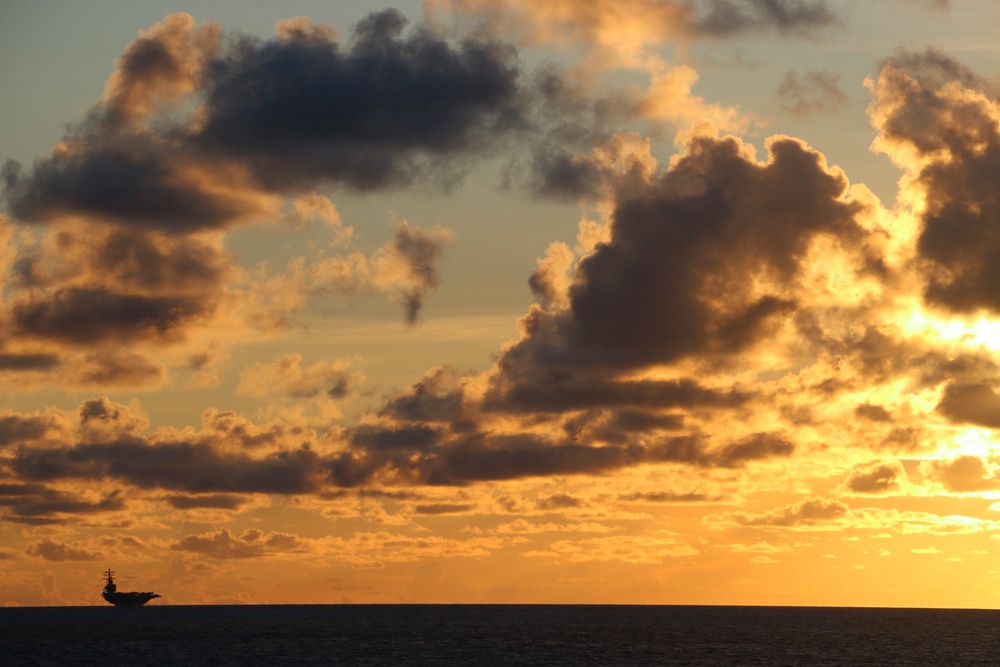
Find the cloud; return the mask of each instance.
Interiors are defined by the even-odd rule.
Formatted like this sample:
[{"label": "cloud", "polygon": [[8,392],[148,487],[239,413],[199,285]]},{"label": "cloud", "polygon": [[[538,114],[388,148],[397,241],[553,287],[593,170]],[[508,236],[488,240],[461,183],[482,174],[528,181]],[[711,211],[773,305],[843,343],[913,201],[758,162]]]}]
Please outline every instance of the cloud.
[{"label": "cloud", "polygon": [[876,81],[870,84],[875,94],[869,112],[880,134],[874,145],[908,171],[904,184],[918,194],[917,208],[922,224],[917,242],[921,272],[925,275],[924,297],[930,304],[957,313],[970,314],[983,310],[996,313],[1000,306],[1000,292],[996,290],[1000,237],[1000,196],[993,184],[996,165],[1000,159],[1000,110],[993,87],[970,70],[939,51],[929,50],[922,52],[901,52],[884,64]]},{"label": "cloud", "polygon": [[389,243],[378,250],[372,258],[372,282],[376,287],[397,295],[404,305],[406,321],[413,325],[417,320],[427,292],[438,287],[440,279],[436,264],[445,246],[453,241],[453,234],[448,230],[438,227],[427,230],[411,227],[404,221],[397,226]]},{"label": "cloud", "polygon": [[120,511],[128,509],[121,490],[114,491],[99,500],[78,497],[67,493],[51,489],[39,484],[13,484],[0,484],[0,506],[5,508],[2,515],[4,520],[11,522],[37,526],[55,524],[71,523],[86,515]]},{"label": "cloud", "polygon": [[162,22],[143,32],[126,48],[123,54],[116,62],[116,69],[107,82],[101,105],[113,125],[132,123],[148,118],[158,105],[176,100],[189,94],[198,86],[203,63],[218,52],[221,35],[221,27],[212,21],[196,26],[192,17],[185,14],[171,14]]},{"label": "cloud", "polygon": [[44,560],[55,562],[72,561],[92,561],[100,558],[100,554],[84,548],[80,548],[70,544],[54,541],[49,538],[45,538],[28,546],[25,551],[28,555],[35,556]]},{"label": "cloud", "polygon": [[784,110],[801,119],[820,113],[838,111],[849,99],[839,86],[840,75],[827,71],[821,71],[808,71],[802,78],[794,71],[788,71],[779,86],[777,92],[781,105]]},{"label": "cloud", "polygon": [[[570,310],[552,313],[538,309],[526,316],[522,325],[529,335],[505,355],[505,363],[524,357],[541,366],[544,362],[627,368],[673,361],[690,354],[733,354],[772,334],[796,309],[795,279],[801,274],[800,262],[812,238],[828,233],[851,245],[862,235],[854,216],[860,209],[843,198],[848,183],[841,172],[827,167],[822,157],[796,140],[780,137],[769,140],[771,158],[765,163],[756,162],[737,139],[695,139],[688,152],[667,170],[646,182],[629,180],[615,204],[611,241],[580,260],[570,291]],[[786,184],[794,180],[800,193],[789,201]],[[757,283],[762,287],[751,292],[746,285]]]},{"label": "cloud", "polygon": [[574,563],[620,561],[633,564],[662,564],[668,559],[695,556],[700,551],[673,534],[638,536],[616,535],[618,536],[572,540],[561,540],[552,543],[547,551],[533,551],[525,552],[524,556],[535,557],[552,557]]},{"label": "cloud", "polygon": [[625,502],[668,503],[708,502],[719,499],[703,493],[691,492],[684,493],[668,492],[637,492],[619,496],[619,499]]},{"label": "cloud", "polygon": [[735,2],[731,0],[710,0],[707,4],[707,10],[699,18],[695,25],[699,32],[712,36],[722,36],[763,29],[773,29],[782,34],[801,36],[810,36],[839,24],[841,20],[828,3],[822,0],[752,0],[748,2]]},{"label": "cloud", "polygon": [[985,384],[969,384],[949,383],[946,388],[937,407],[938,411],[953,421],[959,423],[970,423],[991,428],[1000,427],[1000,398],[992,386]]},{"label": "cloud", "polygon": [[857,493],[872,494],[885,493],[899,490],[899,482],[906,479],[906,474],[901,464],[897,461],[875,461],[857,466],[851,470],[844,484],[848,490]]},{"label": "cloud", "polygon": [[[207,68],[204,119],[193,138],[203,149],[233,157],[250,166],[258,182],[272,189],[325,181],[364,191],[409,183],[423,175],[454,168],[439,158],[455,158],[486,146],[491,138],[515,131],[524,124],[519,95],[519,74],[513,50],[498,42],[467,40],[455,47],[424,28],[403,36],[406,19],[394,9],[373,13],[358,23],[349,46],[341,51],[332,41],[291,39],[263,42],[244,37]],[[446,180],[457,178],[457,171],[441,175]]]},{"label": "cloud", "polygon": [[[86,215],[133,227],[180,233],[224,226],[274,213],[276,202],[267,193],[302,191],[322,182],[367,191],[408,184],[433,175],[445,184],[460,179],[455,159],[480,153],[496,138],[524,129],[530,115],[513,49],[497,41],[468,39],[455,46],[425,27],[404,33],[406,18],[392,9],[370,14],[357,24],[352,39],[342,48],[330,31],[287,30],[271,41],[237,36],[220,45],[220,28],[212,23],[196,26],[190,16],[173,14],[128,46],[106,88],[105,95],[86,122],[75,128],[52,155],[37,162],[30,174],[22,174],[18,164],[4,166],[5,196],[16,219],[47,222],[66,215]],[[200,100],[197,114],[167,123],[165,130],[140,132],[136,120],[157,118],[161,101]]]},{"label": "cloud", "polygon": [[171,550],[189,552],[215,559],[235,559],[258,558],[283,553],[301,553],[311,550],[310,543],[293,534],[277,532],[265,533],[258,529],[247,529],[238,537],[226,528],[221,528],[212,532],[195,535],[189,535],[170,545]]},{"label": "cloud", "polygon": [[128,342],[159,337],[168,339],[178,336],[178,330],[195,317],[204,313],[204,305],[194,300],[181,297],[150,297],[118,293],[102,288],[70,288],[56,291],[49,300],[17,304],[12,310],[14,336],[54,340],[82,345],[106,341]]},{"label": "cloud", "polygon": [[236,389],[237,393],[254,396],[284,395],[296,398],[308,398],[323,395],[333,398],[340,398],[350,393],[361,377],[358,373],[350,370],[351,361],[343,360],[328,362],[321,361],[302,369],[302,355],[295,353],[288,353],[278,357],[275,363],[268,364],[259,362],[254,366],[241,372],[240,381]]},{"label": "cloud", "polygon": [[971,493],[996,490],[1000,487],[1000,465],[993,460],[988,461],[978,456],[964,455],[948,460],[926,460],[921,462],[920,471],[926,477],[941,484],[947,491],[957,493]]},{"label": "cloud", "polygon": [[441,515],[464,514],[469,513],[476,508],[476,504],[462,503],[430,503],[428,504],[418,504],[413,507],[414,511],[420,515],[431,515],[429,516]]},{"label": "cloud", "polygon": [[607,533],[614,532],[614,529],[599,523],[535,523],[520,518],[510,522],[500,524],[492,531],[499,535],[512,534],[519,535],[538,534],[558,532],[566,532]]},{"label": "cloud", "polygon": [[537,507],[541,510],[558,510],[576,508],[580,507],[584,504],[580,499],[564,493],[556,493],[544,498],[539,498],[536,502]]},{"label": "cloud", "polygon": [[235,510],[248,503],[249,499],[244,496],[229,494],[206,494],[204,495],[173,495],[166,498],[170,506],[180,510],[198,509],[205,508],[212,509]]},{"label": "cloud", "polygon": [[0,417],[0,448],[16,443],[42,440],[50,432],[59,428],[59,422],[51,415],[31,415],[7,414]]},{"label": "cloud", "polygon": [[775,30],[783,34],[807,36],[840,23],[837,15],[824,0],[753,0],[746,2],[719,0],[698,3],[687,0],[667,0],[651,3],[640,0],[626,0],[613,6],[591,3],[581,0],[557,0],[541,3],[522,0],[431,0],[427,3],[432,10],[447,10],[481,17],[482,23],[506,34],[518,34],[536,41],[561,42],[569,35],[592,46],[610,47],[618,43],[628,50],[640,45],[687,37],[723,37],[750,32]]},{"label": "cloud", "polygon": [[862,418],[875,422],[892,422],[892,417],[888,410],[881,406],[868,403],[858,405],[855,409],[855,415]]},{"label": "cloud", "polygon": [[[28,169],[9,161],[2,169],[5,202],[13,217],[2,221],[5,302],[0,305],[0,372],[15,372],[33,384],[150,387],[167,381],[168,366],[149,354],[189,347],[188,357],[206,356],[205,349],[279,330],[318,293],[381,292],[403,304],[408,323],[416,323],[428,294],[439,286],[442,251],[454,238],[449,230],[398,223],[389,242],[368,256],[348,245],[352,235],[329,200],[312,191],[317,186],[366,191],[423,184],[451,186],[467,171],[463,163],[483,157],[505,139],[532,130],[540,97],[528,93],[536,84],[521,73],[513,47],[492,39],[451,40],[424,24],[406,30],[406,20],[394,9],[366,16],[346,41],[328,27],[299,20],[278,24],[276,38],[224,37],[219,25],[175,13],[141,34],[126,47],[107,82],[103,96],[51,151]],[[226,249],[226,233],[235,226],[271,220],[301,227],[320,220],[332,236],[330,248],[295,260],[277,274],[266,268],[244,269]],[[72,372],[84,352],[118,362],[114,373]],[[95,347],[133,346],[113,357]],[[18,225],[42,225],[36,234],[18,233]],[[232,332],[227,342],[217,338],[222,327]]]},{"label": "cloud", "polygon": [[849,508],[843,503],[837,500],[826,498],[809,498],[785,507],[777,508],[761,514],[753,514],[742,512],[731,513],[732,520],[740,525],[751,526],[790,527],[819,525],[841,519],[848,514]]},{"label": "cloud", "polygon": [[[117,480],[144,489],[163,489],[193,493],[305,493],[320,488],[331,473],[325,466],[337,466],[336,458],[328,462],[311,448],[313,435],[290,429],[279,429],[275,432],[255,433],[237,425],[224,429],[214,420],[203,431],[181,434],[169,430],[147,433],[148,421],[134,410],[102,400],[85,403],[81,408],[79,431],[68,443],[49,443],[45,446],[19,445],[3,462],[12,475],[27,481],[44,483],[67,479],[90,480]],[[247,445],[262,438],[271,445],[260,455],[247,455]]]}]

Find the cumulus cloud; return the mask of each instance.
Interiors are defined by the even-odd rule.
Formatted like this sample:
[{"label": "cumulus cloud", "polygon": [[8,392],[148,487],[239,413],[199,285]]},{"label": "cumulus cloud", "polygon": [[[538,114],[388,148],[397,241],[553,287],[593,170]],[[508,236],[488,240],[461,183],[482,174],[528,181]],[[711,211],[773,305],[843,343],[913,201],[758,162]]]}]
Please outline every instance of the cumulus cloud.
[{"label": "cumulus cloud", "polygon": [[[813,265],[819,246],[825,255],[844,258],[838,269],[845,281],[879,280],[879,257],[872,254],[871,231],[860,223],[867,206],[849,195],[845,176],[818,153],[796,140],[780,136],[769,140],[770,157],[762,162],[738,139],[700,137],[664,171],[653,165],[601,177],[610,187],[612,206],[608,238],[574,262],[560,261],[570,279],[564,300],[548,298],[521,318],[521,339],[505,349],[489,379],[483,407],[493,413],[569,415],[572,411],[591,410],[594,414],[575,416],[575,436],[638,444],[634,435],[651,429],[689,431],[684,414],[701,410],[739,410],[756,402],[756,389],[735,384],[708,386],[682,372],[667,381],[644,370],[693,363],[722,363],[749,358],[789,336],[802,335],[823,347],[841,345],[848,354],[857,348],[857,341],[844,345],[825,332],[825,324],[812,319],[835,309],[812,310],[819,280]],[[733,466],[745,452],[750,459],[789,454],[795,445],[787,441],[752,438],[705,455],[697,446],[687,460]],[[535,276],[536,292],[553,293],[548,262]]]},{"label": "cumulus cloud", "polygon": [[[230,36],[182,16],[169,18],[127,47],[97,107],[33,168],[4,167],[5,196],[18,225],[41,224],[37,236],[0,226],[1,249],[0,375],[65,379],[71,386],[154,386],[166,377],[165,349],[195,367],[220,354],[206,330],[238,340],[248,329],[285,326],[316,294],[375,290],[401,302],[408,322],[418,322],[427,296],[441,284],[441,257],[453,234],[400,221],[385,244],[365,253],[324,190],[367,192],[399,187],[456,185],[470,163],[527,137],[530,191],[543,197],[574,197],[597,210],[596,220],[584,219],[577,244],[552,243],[528,280],[537,301],[519,321],[519,338],[498,350],[493,367],[476,374],[438,365],[353,423],[309,423],[290,412],[277,421],[210,407],[197,428],[155,427],[139,404],[94,397],[70,411],[0,415],[0,502],[5,520],[35,526],[83,521],[151,500],[162,512],[238,511],[266,493],[291,503],[386,502],[403,506],[398,515],[372,509],[371,521],[470,514],[489,504],[504,512],[589,514],[604,501],[641,504],[652,515],[699,503],[736,501],[748,488],[787,492],[815,462],[843,456],[840,491],[853,494],[896,493],[908,478],[896,455],[928,455],[919,472],[952,494],[996,490],[993,457],[929,458],[965,425],[995,427],[997,364],[989,350],[921,334],[909,312],[925,303],[960,315],[995,309],[994,263],[996,103],[987,82],[939,52],[896,55],[872,84],[877,146],[906,169],[901,204],[891,212],[808,144],[782,135],[769,138],[762,158],[748,142],[716,132],[688,132],[676,156],[659,162],[649,139],[631,131],[608,135],[592,117],[595,91],[552,72],[525,74],[513,46],[481,35],[458,41],[425,24],[408,29],[392,10],[365,17],[348,39],[303,18],[281,23],[275,39]],[[770,30],[809,36],[837,22],[826,2],[662,2],[640,27],[624,3],[449,2],[456,11],[482,12],[544,32],[567,28],[571,38],[609,48],[618,34],[634,52],[598,65],[637,67],[650,75],[648,90],[627,92],[609,115],[683,122],[705,116],[718,128],[743,120],[694,96],[695,70],[642,59],[658,31],[683,39]],[[480,557],[511,543],[509,535],[611,530],[597,523],[541,524],[514,521],[486,540],[366,533],[322,542],[284,533],[218,528],[172,541],[170,550],[210,560],[253,559],[330,549],[351,564],[375,565],[446,556]],[[361,379],[347,360],[312,361],[293,351],[242,370],[238,394],[296,400],[349,395]],[[686,539],[666,533],[625,538],[561,539],[526,555],[569,562],[659,563],[699,553]],[[833,498],[813,497],[759,513],[731,512],[711,519],[724,527],[822,528],[854,521],[898,525],[908,517],[867,514]],[[230,229],[264,219],[323,234],[282,269],[241,267],[226,246]],[[820,71],[789,82],[792,113],[810,113],[842,102],[837,82]],[[403,487],[487,487],[530,478],[557,479],[544,492],[477,497],[470,490],[444,497],[394,490]],[[553,132],[538,107],[576,100],[593,105]],[[26,553],[48,560],[84,559],[95,552],[42,539]],[[592,492],[573,476],[608,477],[613,472],[630,478]],[[951,530],[947,522],[925,518],[927,530]],[[765,555],[770,544],[736,547]]]},{"label": "cumulus cloud", "polygon": [[876,81],[870,84],[876,94],[868,112],[881,134],[875,145],[908,171],[905,186],[920,194],[916,205],[922,224],[917,243],[921,270],[926,277],[924,296],[930,303],[956,313],[995,312],[1000,308],[996,271],[1000,249],[996,230],[1000,222],[1000,204],[993,176],[1000,152],[1000,106],[989,83],[955,60],[938,51],[902,52],[884,64]]},{"label": "cumulus cloud", "polygon": [[[233,38],[220,47],[218,25],[196,26],[188,15],[172,15],[128,46],[101,100],[86,123],[74,129],[52,155],[37,162],[27,175],[13,162],[4,167],[5,194],[16,219],[48,222],[62,215],[89,215],[137,228],[152,228],[175,233],[224,226],[276,212],[276,201],[266,193],[302,191],[319,183],[337,184],[362,191],[406,184],[432,173],[447,183],[459,177],[453,159],[480,152],[495,138],[525,127],[529,115],[514,51],[498,41],[468,39],[455,46],[425,27],[404,33],[407,20],[393,9],[363,18],[343,49],[330,31],[284,30],[277,39]],[[128,121],[155,113],[158,102],[187,97],[202,101],[197,114],[160,133],[132,131]]]},{"label": "cumulus cloud", "polygon": [[[451,186],[467,171],[463,163],[481,157],[503,140],[535,127],[537,96],[528,93],[535,83],[522,74],[515,49],[495,39],[449,39],[425,24],[411,28],[395,9],[368,15],[344,41],[331,28],[301,18],[278,24],[275,39],[224,36],[219,25],[176,13],[141,34],[125,48],[98,102],[49,154],[27,169],[11,161],[2,168],[4,199],[13,218],[2,220],[4,300],[0,305],[0,371],[29,384],[154,387],[169,377],[160,353],[188,348],[189,359],[226,344],[214,332],[227,327],[230,341],[280,329],[318,292],[378,291],[403,304],[407,321],[415,323],[429,293],[439,287],[442,250],[453,240],[449,230],[398,223],[389,242],[367,255],[351,246],[352,230],[344,226],[332,202],[313,191],[316,186],[371,191],[420,183]],[[300,227],[320,220],[333,240],[319,255],[294,259],[283,271],[241,268],[225,246],[228,229],[268,219]],[[42,225],[36,234],[19,233],[18,225]],[[109,370],[103,374],[93,367],[102,361]]]},{"label": "cumulus cloud", "polygon": [[906,474],[901,464],[897,461],[880,461],[876,460],[853,468],[845,481],[845,485],[848,490],[857,493],[871,494],[884,493],[898,490],[900,482],[906,479]]}]

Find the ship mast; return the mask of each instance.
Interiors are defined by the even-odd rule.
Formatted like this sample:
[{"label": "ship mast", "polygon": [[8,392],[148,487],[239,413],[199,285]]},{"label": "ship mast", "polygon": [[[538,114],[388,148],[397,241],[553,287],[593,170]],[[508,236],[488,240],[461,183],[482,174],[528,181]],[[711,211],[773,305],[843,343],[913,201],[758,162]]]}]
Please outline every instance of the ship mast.
[{"label": "ship mast", "polygon": [[113,580],[114,572],[109,568],[105,574],[107,578],[107,582],[105,588],[106,592],[114,593],[116,590],[116,586]]}]

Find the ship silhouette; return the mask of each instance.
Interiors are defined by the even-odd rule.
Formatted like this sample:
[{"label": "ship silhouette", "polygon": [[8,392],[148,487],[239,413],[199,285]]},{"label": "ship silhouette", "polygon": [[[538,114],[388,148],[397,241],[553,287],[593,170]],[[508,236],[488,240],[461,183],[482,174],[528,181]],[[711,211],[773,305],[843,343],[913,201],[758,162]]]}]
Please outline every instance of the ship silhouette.
[{"label": "ship silhouette", "polygon": [[106,601],[116,606],[141,606],[146,604],[150,600],[161,596],[152,592],[118,592],[116,584],[114,582],[114,572],[108,569],[106,573],[107,581],[102,596]]}]

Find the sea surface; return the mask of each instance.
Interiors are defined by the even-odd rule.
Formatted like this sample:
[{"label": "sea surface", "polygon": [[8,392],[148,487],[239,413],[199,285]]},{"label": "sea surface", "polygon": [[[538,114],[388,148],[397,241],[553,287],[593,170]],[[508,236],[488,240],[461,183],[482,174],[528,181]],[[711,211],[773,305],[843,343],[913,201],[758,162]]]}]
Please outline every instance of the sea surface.
[{"label": "sea surface", "polygon": [[0,608],[0,665],[256,665],[511,665],[951,665],[1000,663],[1000,611],[848,608],[573,605],[288,605],[260,606],[150,606],[138,608],[94,607]]}]

